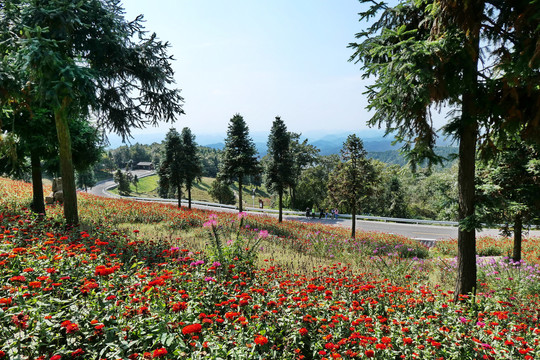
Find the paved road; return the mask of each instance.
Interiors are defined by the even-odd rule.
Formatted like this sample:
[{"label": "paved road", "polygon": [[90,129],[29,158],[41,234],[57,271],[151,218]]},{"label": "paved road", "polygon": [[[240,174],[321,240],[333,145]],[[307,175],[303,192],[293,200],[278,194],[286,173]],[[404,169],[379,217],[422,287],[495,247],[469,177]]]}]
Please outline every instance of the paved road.
[{"label": "paved road", "polygon": [[[92,189],[88,189],[88,193],[90,193],[98,196],[107,197],[118,197],[105,190],[115,185],[115,183],[111,178],[110,180],[106,180],[99,182]],[[136,175],[139,179],[143,177],[148,176],[155,174],[155,171],[143,170],[134,170],[130,172],[134,175]]]},{"label": "paved road", "polygon": [[[431,225],[392,223],[388,222],[374,221],[356,220],[356,227],[358,230],[375,231],[401,235],[418,240],[428,245],[432,245],[435,241],[453,238],[457,238],[458,231],[457,227],[449,226],[437,226]],[[285,215],[284,220],[308,222],[347,227],[351,228],[351,219],[314,219],[301,216]],[[116,197],[105,190],[115,184],[112,180],[99,182],[94,188],[87,191],[95,195],[106,197]],[[496,236],[500,233],[495,229],[485,229],[477,232],[477,236]],[[140,178],[146,176],[152,175],[153,171],[143,170],[135,170],[131,172]],[[530,236],[536,236],[540,237],[540,230],[530,231]],[[214,209],[213,207],[192,204],[193,207],[209,209]],[[233,209],[220,208],[219,211],[228,211],[237,212]],[[278,216],[274,214],[266,214],[272,216]]]}]

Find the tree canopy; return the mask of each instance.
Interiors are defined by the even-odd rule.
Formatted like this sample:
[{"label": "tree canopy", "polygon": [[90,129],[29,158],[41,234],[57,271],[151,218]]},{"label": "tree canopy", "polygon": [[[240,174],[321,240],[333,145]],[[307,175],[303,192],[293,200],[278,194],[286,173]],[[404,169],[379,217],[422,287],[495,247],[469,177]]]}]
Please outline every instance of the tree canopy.
[{"label": "tree canopy", "polygon": [[157,124],[159,120],[174,121],[177,115],[182,113],[182,99],[178,90],[169,88],[173,83],[173,72],[169,62],[173,59],[167,54],[168,44],[158,40],[156,35],[144,31],[142,15],[131,21],[125,20],[123,10],[117,0],[92,0],[76,2],[68,0],[51,0],[36,2],[29,0],[6,0],[0,10],[0,49],[3,54],[0,91],[3,101],[21,101],[21,93],[46,105],[53,111],[59,145],[64,191],[64,208],[66,220],[71,223],[78,223],[77,208],[71,149],[71,141],[68,125],[70,118],[83,116],[92,112],[99,127],[119,133],[124,139],[129,136],[131,128]]}]

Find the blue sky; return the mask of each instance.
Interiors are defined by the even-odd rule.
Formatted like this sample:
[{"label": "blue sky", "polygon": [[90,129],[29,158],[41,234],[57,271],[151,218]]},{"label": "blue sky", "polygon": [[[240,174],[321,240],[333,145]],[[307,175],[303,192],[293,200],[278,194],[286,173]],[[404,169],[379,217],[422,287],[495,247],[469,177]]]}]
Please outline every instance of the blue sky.
[{"label": "blue sky", "polygon": [[[236,113],[242,114],[252,132],[268,131],[275,116],[281,116],[290,131],[306,133],[312,131],[333,132],[357,132],[368,127],[365,123],[369,116],[364,108],[367,104],[364,94],[366,82],[362,79],[359,65],[347,61],[353,51],[346,46],[355,39],[354,35],[362,29],[358,14],[363,6],[356,0],[198,0],[123,0],[126,16],[129,21],[139,14],[144,14],[146,29],[171,44],[170,52],[176,59],[173,64],[177,84],[185,99],[185,116],[181,116],[174,126],[179,129],[188,126],[195,134],[214,133],[225,135],[229,119]],[[159,127],[134,132],[136,142],[144,134],[167,131],[171,125],[165,124]]]}]

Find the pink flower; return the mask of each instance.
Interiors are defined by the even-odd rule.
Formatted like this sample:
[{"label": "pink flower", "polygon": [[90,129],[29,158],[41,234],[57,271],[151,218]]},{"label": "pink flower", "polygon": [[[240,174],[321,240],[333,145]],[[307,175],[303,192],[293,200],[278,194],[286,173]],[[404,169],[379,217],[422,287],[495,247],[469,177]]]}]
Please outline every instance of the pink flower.
[{"label": "pink flower", "polygon": [[267,238],[269,234],[267,230],[261,230],[259,233],[259,237],[262,238]]}]

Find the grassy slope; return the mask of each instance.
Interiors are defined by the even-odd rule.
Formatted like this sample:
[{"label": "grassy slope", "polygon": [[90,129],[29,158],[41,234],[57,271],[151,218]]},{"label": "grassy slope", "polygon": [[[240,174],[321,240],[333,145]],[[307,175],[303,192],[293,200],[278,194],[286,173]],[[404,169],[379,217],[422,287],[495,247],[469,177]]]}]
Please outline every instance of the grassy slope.
[{"label": "grassy slope", "polygon": [[[146,197],[155,198],[159,197],[158,192],[158,175],[153,175],[147,177],[141,178],[136,188],[132,183],[131,187],[132,193],[131,195],[135,197]],[[208,193],[212,182],[216,179],[207,177],[203,177],[201,182],[195,184],[192,190],[192,200],[213,202],[214,201]],[[258,207],[258,200],[261,199],[264,201],[264,206],[267,207],[270,205],[270,196],[264,189],[258,188],[256,192],[255,201],[255,206]],[[248,206],[253,206],[252,191],[252,186],[248,186],[243,188],[243,197],[244,203]],[[238,191],[238,187],[236,183],[231,185],[231,187],[236,194]],[[118,194],[117,189],[112,189],[112,193]],[[183,197],[186,198],[187,194],[186,190],[184,189]]]},{"label": "grassy slope", "polygon": [[[131,196],[140,197],[146,197],[155,198],[159,197],[158,192],[158,181],[159,179],[157,175],[152,175],[139,179],[139,183],[137,184],[137,188],[131,183]],[[191,189],[191,200],[214,202],[208,191],[215,178],[203,177],[200,182],[195,184]],[[270,205],[270,196],[264,189],[258,188],[255,194],[255,206],[258,206],[259,199],[264,200],[264,206],[267,207]],[[244,203],[248,206],[253,206],[253,201],[252,197],[253,189],[251,186],[244,186],[242,190]],[[236,194],[238,191],[238,186],[234,184],[230,186]],[[114,194],[118,194],[118,189],[109,190]],[[187,198],[187,193],[184,188],[183,198]]]}]

